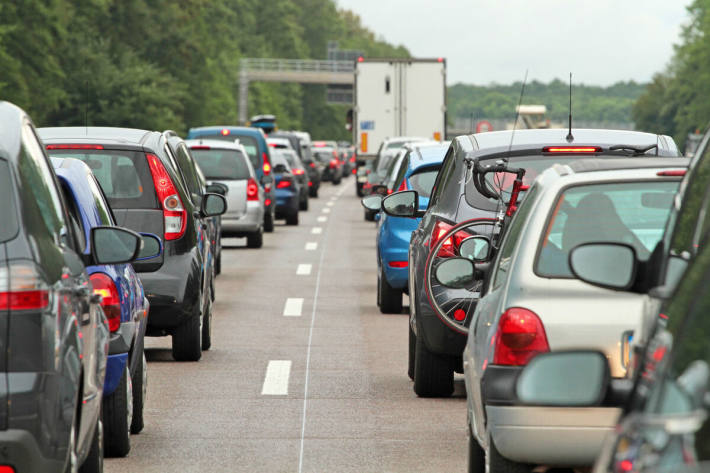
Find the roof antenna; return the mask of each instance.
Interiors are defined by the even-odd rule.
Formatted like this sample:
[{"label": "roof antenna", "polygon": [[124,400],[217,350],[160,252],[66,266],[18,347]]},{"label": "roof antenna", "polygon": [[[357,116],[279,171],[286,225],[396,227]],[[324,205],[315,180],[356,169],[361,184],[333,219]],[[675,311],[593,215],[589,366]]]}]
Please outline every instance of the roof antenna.
[{"label": "roof antenna", "polygon": [[574,139],[572,132],[572,74],[570,71],[569,88],[569,131],[566,137],[566,141],[571,143]]},{"label": "roof antenna", "polygon": [[519,98],[518,105],[516,109],[516,114],[513,129],[511,135],[509,146],[508,153],[509,154],[512,148],[514,137],[515,132],[517,128],[517,124],[519,119],[520,114],[520,110],[523,98],[528,75],[528,70],[526,69],[525,75],[523,81]]}]

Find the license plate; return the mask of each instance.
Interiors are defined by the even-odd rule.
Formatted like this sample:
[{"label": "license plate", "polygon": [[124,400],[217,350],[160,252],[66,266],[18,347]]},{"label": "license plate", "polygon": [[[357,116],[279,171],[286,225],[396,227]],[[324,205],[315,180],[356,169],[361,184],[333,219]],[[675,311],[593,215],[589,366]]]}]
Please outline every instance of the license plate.
[{"label": "license plate", "polygon": [[368,182],[367,181],[367,177],[365,176],[360,176],[357,178],[357,182],[360,183]]}]

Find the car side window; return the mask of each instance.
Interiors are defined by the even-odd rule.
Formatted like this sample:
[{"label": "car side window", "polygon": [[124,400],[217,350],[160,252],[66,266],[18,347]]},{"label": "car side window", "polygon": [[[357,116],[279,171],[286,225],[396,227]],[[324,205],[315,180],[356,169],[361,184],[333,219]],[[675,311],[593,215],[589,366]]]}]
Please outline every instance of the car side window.
[{"label": "car side window", "polygon": [[[21,148],[21,155],[18,167],[24,190],[23,201],[31,205],[30,201],[35,204],[41,218],[40,220],[45,229],[54,239],[56,243],[71,246],[71,241],[68,227],[66,223],[59,193],[54,185],[55,179],[41,145],[30,125],[26,124],[22,127]],[[37,224],[41,224],[37,220],[33,220]]]},{"label": "car side window", "polygon": [[492,289],[494,290],[500,287],[505,281],[509,272],[512,261],[512,256],[514,251],[517,246],[518,240],[524,226],[524,224],[534,205],[534,200],[539,188],[537,185],[533,185],[510,223],[504,236],[495,267],[495,272],[492,278]]},{"label": "car side window", "polygon": [[455,155],[453,147],[450,147],[444,159],[442,167],[434,184],[430,201],[429,208],[437,204],[443,191],[453,172],[454,168]]},{"label": "car side window", "polygon": [[399,170],[396,176],[393,184],[394,190],[397,190],[403,181],[409,166],[411,152],[407,152],[400,165]]},{"label": "car side window", "polygon": [[189,153],[185,144],[181,142],[177,149],[177,159],[181,170],[185,179],[187,187],[192,197],[193,202],[198,203],[202,196],[203,191],[200,185],[198,177],[194,168],[195,165],[194,160]]}]

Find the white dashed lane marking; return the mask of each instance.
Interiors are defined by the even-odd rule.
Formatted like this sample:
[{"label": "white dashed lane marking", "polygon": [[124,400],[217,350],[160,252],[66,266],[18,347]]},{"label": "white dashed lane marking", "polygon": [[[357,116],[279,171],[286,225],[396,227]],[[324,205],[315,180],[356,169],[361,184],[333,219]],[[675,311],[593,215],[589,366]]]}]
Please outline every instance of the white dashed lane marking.
[{"label": "white dashed lane marking", "polygon": [[311,274],[312,266],[311,264],[299,264],[297,268],[296,274],[299,275],[309,275]]},{"label": "white dashed lane marking", "polygon": [[302,315],[302,309],[304,298],[287,298],[285,303],[283,312],[283,316],[295,316],[297,317]]},{"label": "white dashed lane marking", "polygon": [[323,230],[322,227],[313,227],[311,231],[312,234],[321,234]]},{"label": "white dashed lane marking", "polygon": [[291,365],[292,364],[291,360],[270,360],[268,363],[263,385],[261,395],[288,395],[288,387]]},{"label": "white dashed lane marking", "polygon": [[311,251],[316,250],[318,246],[317,242],[307,242],[305,246],[305,250],[307,250]]},{"label": "white dashed lane marking", "polygon": [[331,209],[326,207],[327,208],[323,208],[322,211],[324,213],[330,213]]},{"label": "white dashed lane marking", "polygon": [[326,222],[327,220],[327,216],[319,216],[317,219],[318,222]]},{"label": "white dashed lane marking", "polygon": [[334,203],[332,200],[330,203],[329,201],[326,205],[330,207],[331,207],[335,204]]}]

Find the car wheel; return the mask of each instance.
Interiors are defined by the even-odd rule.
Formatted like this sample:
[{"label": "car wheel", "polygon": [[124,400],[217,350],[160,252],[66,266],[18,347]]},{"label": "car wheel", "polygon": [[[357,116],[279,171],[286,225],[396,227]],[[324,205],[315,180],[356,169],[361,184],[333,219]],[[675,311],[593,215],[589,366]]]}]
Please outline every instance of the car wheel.
[{"label": "car wheel", "polygon": [[258,231],[247,235],[247,248],[261,248],[263,245],[263,230],[259,229]]},{"label": "car wheel", "polygon": [[489,441],[488,457],[489,471],[492,473],[530,473],[532,469],[531,465],[516,462],[509,460],[501,455],[498,451],[491,437]]},{"label": "car wheel", "polygon": [[364,197],[364,193],[361,186],[360,186],[356,184],[356,193],[357,197]]},{"label": "car wheel", "polygon": [[202,316],[200,312],[200,305],[198,301],[196,305],[195,313],[185,322],[176,328],[172,336],[172,350],[173,358],[177,361],[197,361],[201,358],[202,350],[201,344],[202,340]]},{"label": "car wheel", "polygon": [[411,380],[414,380],[414,374],[416,342],[416,336],[413,331],[410,324],[408,322],[409,331],[408,364],[408,375]]},{"label": "car wheel", "polygon": [[478,442],[474,437],[469,426],[468,439],[468,467],[467,469],[468,473],[485,473],[485,453],[478,443]]},{"label": "car wheel", "polygon": [[221,274],[221,250],[220,250],[215,260],[215,274],[217,275]]},{"label": "car wheel", "polygon": [[264,218],[264,222],[263,231],[268,232],[273,232],[274,228],[274,215],[270,212],[266,214]]},{"label": "car wheel", "polygon": [[318,188],[316,187],[311,187],[309,190],[309,197],[317,198],[318,196]]},{"label": "car wheel", "polygon": [[138,360],[138,364],[135,371],[135,375],[132,383],[133,387],[133,417],[130,429],[130,434],[138,434],[144,429],[144,422],[143,413],[147,390],[147,364],[144,350],[143,349]]},{"label": "car wheel", "polygon": [[96,424],[89,451],[85,460],[77,472],[81,473],[103,473],[104,457],[104,445],[103,424],[99,415],[99,417]]},{"label": "car wheel", "polygon": [[369,210],[365,209],[367,210],[364,210],[364,219],[367,221],[374,221],[375,217],[375,212],[373,212]]},{"label": "car wheel", "polygon": [[286,218],[286,224],[289,225],[298,225],[299,223],[299,214],[298,210],[295,210],[290,213]]},{"label": "car wheel", "polygon": [[336,179],[338,180],[333,180],[333,185],[340,185],[341,181],[341,178]]},{"label": "car wheel", "polygon": [[308,198],[307,196],[303,199],[302,199],[299,205],[299,210],[306,211],[309,209],[309,205]]},{"label": "car wheel", "polygon": [[[209,350],[211,346],[211,330],[212,308],[212,298],[210,297],[207,302],[206,308],[203,315],[202,328],[202,350],[205,351]],[[212,293],[212,290],[209,292]]]},{"label": "car wheel", "polygon": [[402,312],[402,291],[391,287],[387,280],[380,264],[378,271],[378,304],[381,313],[387,314],[400,313]]},{"label": "car wheel", "polygon": [[423,337],[417,335],[415,347],[414,392],[420,397],[448,397],[452,394],[454,389],[453,382],[453,367],[449,357],[438,355],[429,351],[423,341]]},{"label": "car wheel", "polygon": [[124,457],[130,452],[130,428],[132,424],[133,408],[133,396],[130,372],[127,364],[123,371],[122,376],[116,389],[113,393],[103,399],[104,441],[104,452],[107,457]]}]

